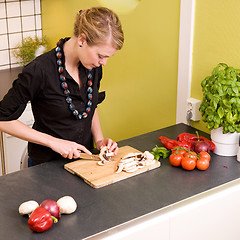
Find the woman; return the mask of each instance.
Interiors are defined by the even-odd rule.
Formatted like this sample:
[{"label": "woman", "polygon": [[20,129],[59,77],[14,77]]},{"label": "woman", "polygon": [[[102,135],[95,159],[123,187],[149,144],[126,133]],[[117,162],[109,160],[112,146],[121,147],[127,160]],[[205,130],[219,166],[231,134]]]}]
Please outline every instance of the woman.
[{"label": "woman", "polygon": [[[93,148],[93,139],[98,150],[104,146],[108,147],[110,152],[117,154],[118,150],[117,143],[108,138],[104,139],[100,125],[97,104],[101,102],[104,98],[103,93],[98,93],[101,77],[102,79],[102,66],[106,65],[108,58],[114,55],[116,51],[121,49],[123,44],[124,39],[121,24],[117,15],[107,8],[99,7],[79,11],[77,15],[74,27],[74,33],[72,37],[59,40],[57,44],[56,48],[40,56],[23,68],[23,71],[14,82],[12,87],[0,103],[0,130],[29,142],[28,146],[29,156],[34,165],[62,157],[71,159],[80,157],[80,152],[91,154],[90,150]],[[24,110],[28,101],[31,101],[32,109],[35,121],[32,129],[17,120]]]}]

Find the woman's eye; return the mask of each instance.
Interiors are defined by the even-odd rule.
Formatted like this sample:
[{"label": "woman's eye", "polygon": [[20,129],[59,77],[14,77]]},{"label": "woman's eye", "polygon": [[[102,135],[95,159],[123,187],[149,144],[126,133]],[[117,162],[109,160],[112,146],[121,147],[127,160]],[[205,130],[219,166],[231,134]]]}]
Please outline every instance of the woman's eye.
[{"label": "woman's eye", "polygon": [[103,59],[103,56],[99,55],[99,57],[98,55],[99,59]]}]

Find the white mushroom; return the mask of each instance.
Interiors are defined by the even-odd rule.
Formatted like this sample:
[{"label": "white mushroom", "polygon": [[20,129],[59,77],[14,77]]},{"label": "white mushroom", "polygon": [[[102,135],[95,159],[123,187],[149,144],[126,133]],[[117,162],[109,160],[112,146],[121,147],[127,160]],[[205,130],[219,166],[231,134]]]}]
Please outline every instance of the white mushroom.
[{"label": "white mushroom", "polygon": [[137,171],[139,169],[138,166],[133,166],[124,170],[129,173]]},{"label": "white mushroom", "polygon": [[143,157],[147,159],[148,160],[154,160],[154,155],[148,151],[146,151],[143,153]]},{"label": "white mushroom", "polygon": [[138,162],[137,161],[134,161],[124,164],[124,169],[127,169],[134,166],[137,166]]},{"label": "white mushroom", "polygon": [[19,211],[20,215],[24,215],[26,214],[30,215],[38,206],[39,208],[39,204],[36,201],[32,200],[24,202],[19,206]]},{"label": "white mushroom", "polygon": [[101,166],[103,166],[105,162],[106,161],[102,160],[100,162],[99,160],[97,164]]},{"label": "white mushroom", "polygon": [[143,167],[151,165],[155,163],[154,157],[155,156],[148,151],[143,152],[145,153],[135,153],[133,152],[129,153],[122,157],[118,165],[116,172],[117,173],[124,171],[129,173],[134,172]]},{"label": "white mushroom", "polygon": [[124,164],[120,162],[117,167],[116,173],[118,173],[122,172],[124,165]]},{"label": "white mushroom", "polygon": [[130,158],[141,158],[142,154],[140,153],[134,153],[133,152],[126,154],[122,159],[122,160]]},{"label": "white mushroom", "polygon": [[138,163],[138,168],[142,168],[145,167],[145,163],[141,162]]},{"label": "white mushroom", "polygon": [[135,157],[131,157],[129,158],[121,159],[120,162],[125,164],[130,162],[135,161],[136,158]]},{"label": "white mushroom", "polygon": [[104,146],[101,150],[99,154],[100,159],[103,161],[107,160],[108,162],[110,159],[114,154],[113,152],[109,152],[109,148],[108,150],[107,146]]},{"label": "white mushroom", "polygon": [[77,207],[77,204],[75,200],[70,196],[65,196],[61,198],[57,201],[57,203],[60,209],[61,214],[70,214],[76,211]]}]

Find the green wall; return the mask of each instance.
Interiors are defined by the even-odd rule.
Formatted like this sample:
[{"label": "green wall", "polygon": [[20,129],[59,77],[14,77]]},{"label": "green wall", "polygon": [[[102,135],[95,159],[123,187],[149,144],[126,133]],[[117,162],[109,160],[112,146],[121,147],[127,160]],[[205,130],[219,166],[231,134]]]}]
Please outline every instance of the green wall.
[{"label": "green wall", "polygon": [[[105,137],[110,137],[117,141],[171,125],[175,124],[176,120],[177,76],[180,2],[180,0],[173,0],[169,1],[161,0],[141,0],[136,9],[130,13],[126,14],[119,14],[125,35],[125,43],[123,49],[115,54],[115,56],[109,59],[108,63],[104,68],[104,74],[101,89],[106,91],[107,96],[105,101],[99,107],[102,127]],[[72,35],[73,21],[78,10],[94,6],[99,6],[99,2],[95,0],[42,0],[42,14],[43,34],[49,38],[51,46],[54,47],[59,38]]]},{"label": "green wall", "polygon": [[[192,78],[191,96],[198,99],[202,100],[202,90],[200,85],[202,80],[207,76],[211,75],[211,71],[218,63],[223,62],[233,67],[240,68],[240,16],[239,18],[240,1],[234,0],[229,1],[223,0],[196,0],[194,33],[193,54]],[[207,132],[209,132],[204,122],[200,121],[195,123],[193,121],[193,126]]]}]

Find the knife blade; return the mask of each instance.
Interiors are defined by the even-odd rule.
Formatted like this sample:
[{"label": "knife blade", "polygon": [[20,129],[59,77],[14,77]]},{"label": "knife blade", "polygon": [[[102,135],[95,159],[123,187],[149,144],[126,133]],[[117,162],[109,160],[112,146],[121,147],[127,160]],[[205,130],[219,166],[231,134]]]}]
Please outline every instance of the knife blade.
[{"label": "knife blade", "polygon": [[81,153],[79,158],[82,159],[90,160],[99,161],[101,160],[99,156],[100,155],[93,155],[95,154],[90,155],[85,153]]}]

